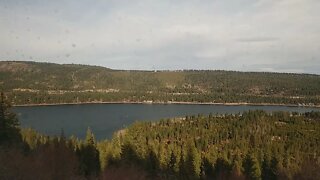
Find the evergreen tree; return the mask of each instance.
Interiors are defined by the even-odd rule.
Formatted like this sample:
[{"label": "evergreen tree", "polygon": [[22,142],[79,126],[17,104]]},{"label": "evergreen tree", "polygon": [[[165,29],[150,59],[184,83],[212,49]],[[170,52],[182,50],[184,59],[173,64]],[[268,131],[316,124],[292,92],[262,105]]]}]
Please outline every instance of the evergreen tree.
[{"label": "evergreen tree", "polygon": [[146,165],[148,166],[146,167],[150,174],[152,175],[156,175],[156,173],[159,168],[159,162],[157,157],[154,151],[150,148],[149,148],[148,152],[147,163]]},{"label": "evergreen tree", "polygon": [[183,150],[182,146],[181,149],[180,155],[179,166],[179,178],[182,179],[186,179],[188,178],[187,173],[188,173],[186,167],[185,159],[184,156],[185,156]]},{"label": "evergreen tree", "polygon": [[94,135],[91,130],[89,126],[87,129],[85,143],[86,141],[86,145],[96,146],[95,145],[95,139]]},{"label": "evergreen tree", "polygon": [[176,158],[176,154],[175,156],[174,151],[171,151],[170,158],[168,165],[168,169],[170,173],[175,174],[177,172],[176,167],[177,160]]},{"label": "evergreen tree", "polygon": [[99,174],[100,170],[100,161],[99,152],[96,147],[95,140],[94,136],[90,128],[88,128],[87,131],[85,142],[85,143],[81,145],[78,154],[79,154],[80,164],[80,169],[83,174],[88,177],[95,176],[96,176]]},{"label": "evergreen tree", "polygon": [[217,179],[228,179],[230,174],[230,169],[231,171],[229,163],[226,160],[226,159],[220,157],[220,158],[217,159],[215,164],[214,175],[216,178]]},{"label": "evergreen tree", "polygon": [[136,152],[136,151],[132,144],[128,143],[124,143],[121,147],[121,160],[123,164],[128,165],[132,165],[130,164],[134,165],[138,164],[140,161],[140,159]]},{"label": "evergreen tree", "polygon": [[190,179],[198,179],[200,178],[201,166],[201,157],[197,150],[194,146],[190,145],[188,151],[185,164],[189,180]]},{"label": "evergreen tree", "polygon": [[257,159],[254,155],[250,154],[252,155],[248,155],[245,160],[245,171],[246,175],[249,179],[256,180],[260,180],[261,178],[261,169],[259,163]]},{"label": "evergreen tree", "polygon": [[207,157],[203,157],[202,162],[201,170],[202,172],[201,171],[202,177],[200,178],[205,179],[209,179],[213,177],[213,173],[214,169],[213,170],[212,162],[211,164]]},{"label": "evergreen tree", "polygon": [[232,169],[233,176],[237,177],[241,177],[242,175],[242,162],[241,162],[242,160],[240,156],[238,155],[237,154],[232,163],[233,164]]},{"label": "evergreen tree", "polygon": [[61,142],[65,143],[66,141],[66,139],[65,134],[63,129],[61,129],[60,138],[60,142]]},{"label": "evergreen tree", "polygon": [[265,154],[262,164],[262,172],[261,176],[263,180],[276,180],[277,178],[276,172],[277,166],[277,161],[273,156],[272,160],[269,154]]},{"label": "evergreen tree", "polygon": [[18,118],[17,120],[16,114],[10,111],[11,106],[10,103],[7,102],[3,93],[1,91],[0,100],[0,145],[9,145],[15,143],[21,142],[21,137],[20,132]]},{"label": "evergreen tree", "polygon": [[167,159],[167,155],[165,149],[165,147],[164,146],[160,144],[159,146],[158,155],[159,165],[161,170],[166,170],[168,162]]}]

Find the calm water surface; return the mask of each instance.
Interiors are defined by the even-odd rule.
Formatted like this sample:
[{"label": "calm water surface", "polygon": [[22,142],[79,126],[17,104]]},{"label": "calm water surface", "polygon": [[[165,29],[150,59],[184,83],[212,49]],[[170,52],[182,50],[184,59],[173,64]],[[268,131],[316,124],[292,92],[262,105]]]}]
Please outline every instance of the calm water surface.
[{"label": "calm water surface", "polygon": [[93,131],[97,139],[111,138],[114,132],[131,124],[136,121],[155,121],[162,118],[179,117],[201,113],[202,114],[217,113],[221,114],[228,113],[236,113],[250,110],[261,109],[269,112],[276,111],[290,111],[303,112],[315,110],[315,112],[320,110],[317,108],[289,107],[279,106],[236,106],[214,105],[179,105],[175,104],[165,105],[158,104],[154,105],[142,104],[85,104],[83,105],[69,105],[47,106],[21,107],[15,107],[14,110],[18,115],[22,127],[31,127],[42,133],[50,135],[59,135],[62,128],[67,136],[74,135],[80,138],[84,138],[87,127],[90,127]]}]

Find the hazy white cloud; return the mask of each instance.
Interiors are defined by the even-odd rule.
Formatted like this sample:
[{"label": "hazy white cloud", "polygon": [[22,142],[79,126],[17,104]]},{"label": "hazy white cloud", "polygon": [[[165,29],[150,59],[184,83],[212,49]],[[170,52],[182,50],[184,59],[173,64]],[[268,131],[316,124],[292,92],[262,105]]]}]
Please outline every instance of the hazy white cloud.
[{"label": "hazy white cloud", "polygon": [[237,39],[237,41],[242,42],[263,42],[278,41],[279,39],[280,38],[268,37],[253,37],[249,38],[243,38]]},{"label": "hazy white cloud", "polygon": [[136,1],[126,0],[100,0],[96,1],[82,0],[35,1],[27,0],[1,0],[0,5],[0,60],[30,60],[63,63],[79,63],[100,65],[120,69],[218,69],[256,71],[270,71],[320,73],[320,12],[320,1],[316,0],[211,0],[182,0],[172,1],[140,0]]}]

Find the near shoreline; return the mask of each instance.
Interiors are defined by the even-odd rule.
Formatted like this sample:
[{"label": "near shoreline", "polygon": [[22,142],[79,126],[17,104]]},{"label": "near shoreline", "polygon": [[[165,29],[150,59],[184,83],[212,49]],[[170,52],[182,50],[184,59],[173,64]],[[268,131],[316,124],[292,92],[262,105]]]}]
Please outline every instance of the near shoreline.
[{"label": "near shoreline", "polygon": [[287,104],[283,104],[263,103],[223,103],[203,102],[130,102],[121,101],[117,102],[89,102],[69,103],[52,103],[48,104],[44,103],[40,104],[30,104],[14,105],[11,106],[15,107],[24,107],[43,106],[50,106],[69,105],[74,105],[93,104],[150,104],[159,104],[168,105],[172,104],[191,105],[216,105],[235,106],[278,106],[293,107],[312,108],[320,108],[320,105],[307,105]]}]

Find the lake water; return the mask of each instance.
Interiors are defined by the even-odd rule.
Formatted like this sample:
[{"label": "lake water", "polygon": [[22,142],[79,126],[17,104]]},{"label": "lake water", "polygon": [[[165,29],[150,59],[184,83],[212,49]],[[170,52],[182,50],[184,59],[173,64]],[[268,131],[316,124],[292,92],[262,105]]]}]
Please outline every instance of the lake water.
[{"label": "lake water", "polygon": [[59,135],[62,128],[67,136],[74,135],[80,138],[84,138],[87,128],[90,127],[94,133],[97,139],[111,138],[113,133],[118,130],[128,126],[136,121],[155,121],[162,118],[181,117],[188,115],[195,115],[199,113],[203,114],[216,113],[222,114],[227,113],[237,113],[250,110],[261,109],[269,112],[276,111],[294,111],[298,112],[315,111],[319,111],[319,108],[292,107],[278,106],[236,106],[214,105],[184,105],[170,104],[168,105],[158,104],[90,104],[85,104],[81,105],[69,105],[47,106],[19,107],[15,107],[14,110],[18,115],[22,127],[30,127],[42,133],[50,135]]}]

